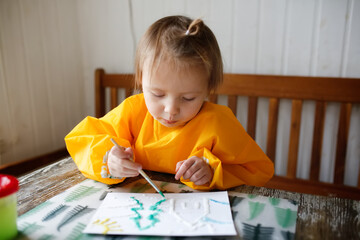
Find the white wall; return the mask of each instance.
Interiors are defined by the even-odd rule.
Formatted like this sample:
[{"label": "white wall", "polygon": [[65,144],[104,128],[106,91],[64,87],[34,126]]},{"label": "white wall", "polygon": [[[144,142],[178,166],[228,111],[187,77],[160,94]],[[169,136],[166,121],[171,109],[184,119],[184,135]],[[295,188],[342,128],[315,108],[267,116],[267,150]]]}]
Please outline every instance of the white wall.
[{"label": "white wall", "polygon": [[[360,0],[185,0],[177,1],[155,0],[26,0],[0,0],[0,165],[38,155],[64,147],[63,137],[85,116],[94,114],[94,92],[93,81],[95,68],[102,67],[109,72],[133,72],[134,50],[137,42],[148,26],[157,19],[166,15],[183,14],[192,17],[202,17],[217,36],[223,55],[226,72],[313,76],[360,77]],[[360,156],[360,106],[355,106],[353,110],[349,141],[346,174],[346,184],[356,185]],[[306,178],[309,172],[309,148],[312,142],[307,140],[312,134],[314,103],[308,102],[304,104],[298,176]],[[291,109],[291,104],[284,100],[281,104],[279,123],[279,136],[276,155],[277,174],[284,174],[286,167],[284,161],[287,157],[288,127],[291,120],[286,116]],[[335,132],[325,132],[323,156],[331,160],[322,164],[321,177],[322,181],[332,181],[332,174],[326,174],[333,169],[335,144],[333,140]],[[265,143],[267,127],[267,100],[261,98],[258,116],[256,140],[265,151]],[[331,103],[326,114],[326,125],[336,127],[339,107]],[[246,114],[239,114],[239,119],[246,127]],[[246,106],[246,100],[241,98],[239,102],[239,108]]]},{"label": "white wall", "polygon": [[34,156],[58,149],[64,146],[63,136],[85,115],[83,85],[84,87],[83,68],[80,48],[81,44],[80,40],[77,7],[72,1],[0,1],[0,84],[1,88],[0,104],[1,108],[0,127],[1,155],[1,163],[6,163]]}]

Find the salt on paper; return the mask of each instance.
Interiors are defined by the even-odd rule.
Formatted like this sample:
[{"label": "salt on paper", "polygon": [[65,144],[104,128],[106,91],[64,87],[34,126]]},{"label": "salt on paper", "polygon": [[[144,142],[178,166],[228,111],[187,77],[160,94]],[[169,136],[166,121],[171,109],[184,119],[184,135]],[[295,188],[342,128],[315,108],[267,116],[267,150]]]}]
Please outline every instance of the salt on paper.
[{"label": "salt on paper", "polygon": [[180,193],[169,193],[165,194],[166,199],[162,198],[159,194],[127,193],[108,193],[106,197],[84,230],[84,233],[97,234],[128,235],[178,236],[229,236],[236,235],[236,231],[233,222],[228,194],[225,190],[220,192]]}]

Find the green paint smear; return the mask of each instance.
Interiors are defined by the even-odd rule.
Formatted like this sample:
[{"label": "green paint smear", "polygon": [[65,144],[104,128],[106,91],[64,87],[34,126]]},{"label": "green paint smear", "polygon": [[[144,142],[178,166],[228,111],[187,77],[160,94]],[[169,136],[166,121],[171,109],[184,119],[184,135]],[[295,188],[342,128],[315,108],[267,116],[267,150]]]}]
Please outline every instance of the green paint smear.
[{"label": "green paint smear", "polygon": [[297,217],[297,211],[293,211],[290,209],[289,208],[287,209],[276,207],[275,208],[275,213],[277,222],[281,227],[286,228],[290,227],[295,225]]},{"label": "green paint smear", "polygon": [[36,213],[37,213],[41,210],[45,209],[46,208],[52,204],[54,203],[50,201],[47,201],[30,210],[22,215],[18,217],[18,220],[22,219],[35,214]]},{"label": "green paint smear", "polygon": [[100,188],[96,188],[91,186],[92,187],[86,186],[80,186],[74,190],[66,196],[65,201],[66,202],[70,202],[79,200],[84,198],[97,192],[101,190]]},{"label": "green paint smear", "polygon": [[251,220],[255,218],[260,215],[263,211],[265,207],[265,203],[255,202],[249,202],[249,206],[250,212],[249,220]]},{"label": "green paint smear", "polygon": [[82,233],[86,226],[85,224],[79,222],[75,227],[73,227],[72,231],[70,233],[67,237],[66,239],[69,240],[76,240],[83,239],[84,236],[92,236],[90,235],[86,235]]},{"label": "green paint smear", "polygon": [[50,240],[55,239],[55,236],[54,235],[44,234],[46,235],[42,235],[39,239],[40,240]]},{"label": "green paint smear", "polygon": [[141,226],[140,221],[142,218],[142,216],[138,211],[144,210],[143,205],[139,200],[134,197],[131,197],[131,200],[132,199],[137,203],[138,207],[131,208],[131,209],[136,215],[136,217],[129,218],[135,221],[134,222],[139,230],[145,230],[150,228],[154,226],[159,220],[157,217],[157,215],[163,210],[159,209],[158,210],[159,205],[165,201],[166,201],[166,199],[162,199],[157,202],[153,205],[149,207],[149,210],[154,211],[154,213],[148,216],[147,219],[151,221],[151,223],[145,226]]},{"label": "green paint smear", "polygon": [[251,199],[253,199],[257,197],[257,195],[252,194],[248,194],[248,198]]},{"label": "green paint smear", "polygon": [[19,226],[19,230],[21,233],[22,234],[26,236],[26,235],[30,235],[35,232],[38,231],[38,230],[43,228],[43,226],[39,225],[35,222],[31,223],[25,222],[23,223]]},{"label": "green paint smear", "polygon": [[271,205],[276,206],[280,203],[280,199],[278,198],[269,198],[269,201]]},{"label": "green paint smear", "polygon": [[165,201],[167,200],[165,199],[163,199],[157,202],[153,205],[149,207],[149,210],[153,210],[154,211],[158,210],[159,211],[163,211],[161,209],[157,209],[159,205]]}]

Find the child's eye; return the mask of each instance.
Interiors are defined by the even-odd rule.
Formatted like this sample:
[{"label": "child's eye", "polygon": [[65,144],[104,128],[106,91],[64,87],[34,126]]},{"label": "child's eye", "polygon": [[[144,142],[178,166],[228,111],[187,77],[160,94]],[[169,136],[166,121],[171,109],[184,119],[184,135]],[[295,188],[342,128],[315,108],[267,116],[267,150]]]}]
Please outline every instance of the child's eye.
[{"label": "child's eye", "polygon": [[158,97],[159,97],[159,98],[164,96],[164,94],[154,93],[152,93],[153,96]]},{"label": "child's eye", "polygon": [[183,100],[188,101],[193,101],[195,98],[196,97],[190,98],[183,97]]}]

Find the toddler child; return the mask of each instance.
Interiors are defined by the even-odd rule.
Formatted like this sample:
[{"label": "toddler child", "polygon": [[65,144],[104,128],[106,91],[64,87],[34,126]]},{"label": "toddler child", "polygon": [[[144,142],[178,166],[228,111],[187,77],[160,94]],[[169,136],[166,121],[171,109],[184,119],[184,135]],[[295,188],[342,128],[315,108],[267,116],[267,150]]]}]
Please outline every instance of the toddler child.
[{"label": "toddler child", "polygon": [[[114,184],[123,181],[125,177],[137,177],[139,169],[143,169],[174,174],[176,179],[193,188],[202,190],[217,189],[225,189],[244,184],[258,186],[264,185],[272,176],[274,172],[273,164],[256,143],[246,132],[232,112],[228,107],[211,103],[206,100],[210,93],[213,93],[222,82],[223,70],[221,55],[217,41],[211,30],[199,19],[193,20],[183,16],[170,16],[161,19],[152,24],[142,38],[137,49],[135,64],[135,84],[142,89],[142,93],[127,98],[117,107],[99,119],[88,117],[78,124],[65,138],[67,149],[82,173],[87,177],[108,184]],[[119,149],[112,144],[111,137],[125,149]]]}]

